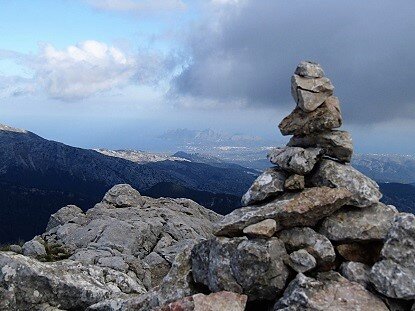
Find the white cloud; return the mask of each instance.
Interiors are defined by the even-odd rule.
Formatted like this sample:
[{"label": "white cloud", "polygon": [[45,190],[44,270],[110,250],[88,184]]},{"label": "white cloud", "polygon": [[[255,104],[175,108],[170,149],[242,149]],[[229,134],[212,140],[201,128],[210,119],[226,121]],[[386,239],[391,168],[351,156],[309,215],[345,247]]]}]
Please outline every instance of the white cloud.
[{"label": "white cloud", "polygon": [[168,11],[181,10],[185,9],[186,5],[180,0],[84,0],[93,7],[97,9],[110,11],[133,12],[137,13],[146,12]]},{"label": "white cloud", "polygon": [[98,93],[133,84],[153,84],[158,81],[163,73],[163,61],[161,57],[147,53],[136,55],[129,54],[115,47],[96,41],[91,40],[59,50],[50,44],[43,45],[38,55],[22,55],[14,56],[15,60],[33,72],[31,79],[20,79],[9,77],[3,77],[3,81],[0,81],[4,93],[12,94],[17,86],[12,86],[6,81],[18,81],[17,94],[33,93],[37,91],[45,92],[49,97],[68,101],[82,99]]}]

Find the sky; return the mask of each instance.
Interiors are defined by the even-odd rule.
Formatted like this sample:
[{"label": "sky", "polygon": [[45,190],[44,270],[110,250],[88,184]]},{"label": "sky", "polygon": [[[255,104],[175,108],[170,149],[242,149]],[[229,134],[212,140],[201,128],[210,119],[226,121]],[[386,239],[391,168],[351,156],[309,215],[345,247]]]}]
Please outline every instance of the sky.
[{"label": "sky", "polygon": [[343,1],[321,0],[39,0],[0,0],[0,122],[32,131],[46,138],[85,148],[102,147],[116,149],[124,148],[163,151],[163,144],[155,138],[167,130],[182,128],[201,130],[210,128],[215,131],[259,136],[279,142],[284,140],[277,130],[278,122],[296,106],[290,92],[290,78],[300,60],[312,60],[320,63],[336,88],[335,93],[340,99],[344,120],[344,129],[351,131],[357,152],[415,154],[415,90],[413,77],[415,69],[415,2],[411,0],[353,0]]}]

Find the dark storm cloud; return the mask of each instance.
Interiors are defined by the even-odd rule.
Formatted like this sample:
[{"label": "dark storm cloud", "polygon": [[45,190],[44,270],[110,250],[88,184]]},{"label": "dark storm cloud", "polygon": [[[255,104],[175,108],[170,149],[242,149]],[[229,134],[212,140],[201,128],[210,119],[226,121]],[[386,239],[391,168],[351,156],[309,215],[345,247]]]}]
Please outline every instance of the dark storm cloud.
[{"label": "dark storm cloud", "polygon": [[224,103],[236,100],[246,101],[249,105],[258,107],[274,105],[282,107],[293,104],[289,86],[290,77],[300,60],[314,60],[322,64],[327,76],[331,78],[336,88],[336,93],[341,99],[343,112],[348,122],[369,123],[390,119],[394,117],[415,117],[415,1],[360,0],[336,1],[331,0],[319,1],[304,0],[300,1],[252,0],[229,6],[214,13],[199,27],[194,28],[189,39],[192,62],[173,82],[172,90],[178,95],[191,96],[197,104],[198,99],[209,99]]}]

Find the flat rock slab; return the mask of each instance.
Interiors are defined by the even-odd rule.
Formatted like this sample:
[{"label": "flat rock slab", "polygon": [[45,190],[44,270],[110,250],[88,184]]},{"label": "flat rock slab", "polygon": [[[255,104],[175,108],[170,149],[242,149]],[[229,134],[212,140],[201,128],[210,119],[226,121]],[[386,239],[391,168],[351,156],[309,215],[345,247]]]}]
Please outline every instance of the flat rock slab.
[{"label": "flat rock slab", "polygon": [[382,196],[377,183],[351,166],[327,159],[323,159],[316,167],[316,172],[310,177],[310,183],[314,186],[323,186],[345,188],[349,190],[353,195],[350,205],[361,207],[367,207],[379,202]]},{"label": "flat rock slab", "polygon": [[289,285],[284,293],[284,295],[275,305],[273,310],[308,310],[331,311],[348,311],[352,310],[367,311],[387,311],[389,310],[382,300],[365,289],[364,287],[357,283],[349,281],[336,272],[327,272],[318,274],[316,279],[307,277],[300,273]]},{"label": "flat rock slab", "polygon": [[335,131],[330,131],[319,133],[310,134],[305,136],[294,136],[289,140],[288,146],[297,147],[301,147],[305,148],[316,147],[322,148],[325,155],[339,160],[343,162],[350,162],[352,157],[353,151],[353,147],[351,135],[347,131],[343,131],[333,130]]},{"label": "flat rock slab", "polygon": [[340,109],[339,101],[336,97],[332,96],[327,98],[325,102],[315,110],[311,112],[306,112],[298,107],[289,115],[282,120],[278,127],[283,135],[307,135],[311,133],[322,132],[340,127],[342,124],[342,119]]},{"label": "flat rock slab", "polygon": [[383,248],[381,252],[382,260],[376,263],[372,268],[370,276],[370,280],[377,290],[379,292],[391,298],[396,298],[410,300],[415,298],[415,215],[402,213],[396,217],[393,225],[388,234]]},{"label": "flat rock slab", "polygon": [[333,241],[340,242],[350,241],[354,242],[380,240],[384,239],[393,223],[394,218],[397,213],[395,209],[388,206],[382,203],[377,203],[364,209],[356,207],[345,207],[324,219],[319,232]]},{"label": "flat rock slab", "polygon": [[247,238],[227,238],[221,237],[201,242],[192,249],[192,271],[195,282],[203,284],[209,288],[212,292],[216,292],[225,290],[247,295],[250,300],[273,300],[284,288],[289,272],[283,261],[288,257],[283,242],[276,238],[247,240]]},{"label": "flat rock slab", "polygon": [[276,221],[272,219],[267,219],[257,223],[244,228],[243,233],[248,236],[251,237],[264,238],[268,238],[273,236],[276,230]]},{"label": "flat rock slab", "polygon": [[215,235],[220,236],[242,236],[244,227],[257,223],[266,219],[275,219],[277,226],[277,230],[299,226],[315,226],[319,220],[331,214],[347,203],[351,199],[351,194],[348,190],[341,188],[315,187],[303,190],[301,193],[293,193],[285,194],[271,202],[266,204],[245,207],[238,209],[227,215],[215,226]]},{"label": "flat rock slab", "polygon": [[284,183],[286,179],[286,174],[278,168],[274,167],[266,170],[257,178],[247,192],[243,195],[242,200],[242,204],[245,206],[260,202],[284,192]]},{"label": "flat rock slab", "polygon": [[290,172],[295,174],[304,175],[310,172],[314,167],[317,162],[320,158],[322,153],[322,149],[318,148],[310,148],[306,149],[299,147],[285,147],[281,148],[276,148],[272,149],[268,155],[270,162],[277,165],[285,171]]},{"label": "flat rock slab", "polygon": [[125,274],[112,269],[89,265],[83,265],[78,262],[67,260],[54,263],[43,263],[31,258],[11,253],[1,252],[0,257],[0,296],[4,298],[0,300],[0,310],[32,310],[43,303],[47,303],[53,306],[58,306],[66,310],[83,310],[93,304],[110,297],[121,297],[126,294],[142,294],[147,291],[142,284],[138,283],[129,276]]},{"label": "flat rock slab", "polygon": [[200,294],[196,294],[192,296],[186,297],[177,301],[168,304],[162,307],[154,309],[154,311],[216,311],[220,310],[233,311],[244,311],[246,304],[247,300],[247,296],[231,292],[223,291],[222,292],[212,293],[208,295]]}]

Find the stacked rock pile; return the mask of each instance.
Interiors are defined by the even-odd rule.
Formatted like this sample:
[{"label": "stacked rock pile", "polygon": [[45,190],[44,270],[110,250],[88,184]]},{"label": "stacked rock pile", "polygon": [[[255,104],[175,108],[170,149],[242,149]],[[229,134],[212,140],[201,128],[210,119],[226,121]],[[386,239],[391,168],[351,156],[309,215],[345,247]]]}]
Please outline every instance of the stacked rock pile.
[{"label": "stacked rock pile", "polygon": [[333,96],[334,88],[319,64],[311,62],[301,62],[296,69],[291,81],[292,94],[297,104],[295,110],[280,123],[279,128],[283,135],[293,135],[287,146],[272,150],[267,157],[275,166],[268,169],[258,177],[242,199],[243,207],[224,217],[216,226],[215,238],[201,242],[192,250],[192,273],[195,282],[205,285],[211,292],[228,291],[246,295],[257,310],[270,310],[293,310],[411,310],[415,296],[415,215],[399,213],[394,207],[380,203],[381,194],[376,183],[349,165],[353,151],[352,139],[348,132],[336,130],[343,124],[338,97]]}]

